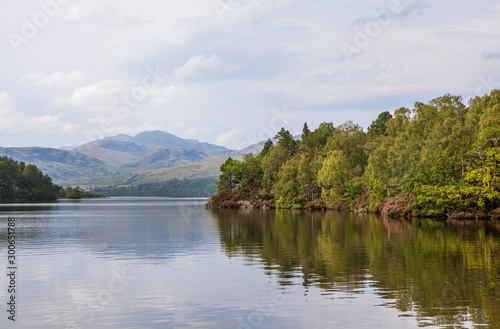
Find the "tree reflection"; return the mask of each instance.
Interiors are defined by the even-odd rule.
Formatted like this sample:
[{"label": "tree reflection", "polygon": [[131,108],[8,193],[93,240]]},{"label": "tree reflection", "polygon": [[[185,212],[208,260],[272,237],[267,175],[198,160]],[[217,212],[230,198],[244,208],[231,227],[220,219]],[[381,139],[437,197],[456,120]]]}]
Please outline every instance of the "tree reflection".
[{"label": "tree reflection", "polygon": [[368,286],[385,301],[382,305],[396,308],[407,315],[416,316],[421,326],[434,325],[463,328],[465,320],[478,324],[500,325],[500,224],[496,222],[409,220],[388,219],[371,215],[360,215],[332,212],[273,211],[255,210],[214,210],[213,214],[217,221],[223,246],[228,257],[244,255],[247,259],[262,263],[268,274],[279,276],[283,285],[292,284],[291,278],[301,276],[303,286],[317,286],[327,294],[341,291],[347,293],[363,293]]}]

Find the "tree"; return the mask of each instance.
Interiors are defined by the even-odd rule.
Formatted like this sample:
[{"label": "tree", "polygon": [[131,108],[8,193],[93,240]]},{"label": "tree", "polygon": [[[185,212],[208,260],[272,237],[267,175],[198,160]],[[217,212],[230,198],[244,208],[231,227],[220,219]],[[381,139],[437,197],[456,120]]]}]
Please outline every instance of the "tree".
[{"label": "tree", "polygon": [[238,160],[233,160],[230,156],[226,161],[220,168],[221,173],[218,180],[216,184],[217,191],[220,192],[226,189],[232,190],[239,186],[240,182],[243,177],[243,169],[244,165]]},{"label": "tree", "polygon": [[349,167],[352,169],[355,176],[361,176],[364,171],[368,161],[368,155],[365,150],[365,146],[367,139],[367,137],[363,130],[359,125],[355,124],[351,121],[347,121],[347,122],[337,127],[334,131],[331,138],[328,140],[327,147],[328,151],[341,151],[349,163]]},{"label": "tree", "polygon": [[315,131],[308,134],[302,136],[302,146],[307,149],[316,154],[317,149],[320,148],[325,147],[328,141],[328,139],[332,137],[332,134],[335,129],[333,126],[333,123],[327,123],[325,122],[320,124],[320,125]]},{"label": "tree", "polygon": [[311,132],[308,127],[307,123],[304,123],[303,129],[302,132],[302,141],[305,137],[306,139],[311,133]]},{"label": "tree", "polygon": [[262,150],[261,149],[260,156],[263,157],[270,151],[271,146],[273,146],[273,142],[269,138],[265,143]]},{"label": "tree", "polygon": [[300,159],[297,157],[292,157],[281,167],[278,173],[277,177],[277,181],[275,185],[275,197],[279,203],[277,203],[277,207],[282,208],[291,208],[295,204],[299,202],[300,196],[300,185],[297,179],[298,174],[299,170]]},{"label": "tree", "polygon": [[75,187],[76,188],[68,187],[66,189],[66,199],[81,199],[82,197],[82,192],[79,186]]},{"label": "tree", "polygon": [[262,182],[263,194],[272,194],[273,188],[278,179],[278,173],[282,165],[287,161],[288,157],[288,152],[286,148],[281,144],[277,144],[271,148],[267,154],[262,160],[262,169],[263,173]]},{"label": "tree", "polygon": [[368,131],[367,129],[369,135],[387,135],[386,131],[387,129],[387,122],[394,117],[387,111],[380,113],[376,120],[374,120],[368,128]]},{"label": "tree", "polygon": [[19,162],[15,161],[11,158],[5,156],[0,158],[0,202],[5,202],[46,201],[56,200],[59,189],[59,186],[53,184],[51,179],[48,175],[44,175],[35,165],[31,164],[26,165],[24,162]]},{"label": "tree", "polygon": [[336,203],[342,200],[343,195],[346,190],[347,182],[355,176],[348,159],[342,151],[337,150],[330,152],[324,161],[321,169],[318,173],[318,181],[324,192],[323,197],[326,197],[328,203]]},{"label": "tree", "polygon": [[283,146],[287,151],[289,156],[294,154],[296,152],[297,148],[297,144],[292,135],[289,131],[284,129],[285,128],[281,128],[281,129],[274,138],[278,140],[277,144]]},{"label": "tree", "polygon": [[318,187],[317,178],[317,171],[314,170],[314,164],[310,163],[312,159],[305,155],[301,155],[300,160],[298,166],[297,181],[300,187],[300,191],[303,197],[305,197],[307,201],[314,201],[316,191]]}]

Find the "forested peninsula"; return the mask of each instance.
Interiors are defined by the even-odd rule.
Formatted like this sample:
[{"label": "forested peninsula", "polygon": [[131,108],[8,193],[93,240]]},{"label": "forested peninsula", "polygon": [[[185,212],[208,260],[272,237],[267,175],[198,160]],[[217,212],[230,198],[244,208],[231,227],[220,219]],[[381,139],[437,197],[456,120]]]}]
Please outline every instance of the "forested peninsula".
[{"label": "forested peninsula", "polygon": [[325,122],[312,132],[305,123],[300,140],[295,140],[290,132],[282,128],[275,137],[277,141],[275,145],[269,139],[259,154],[248,154],[240,161],[229,158],[220,168],[221,172],[216,185],[216,195],[212,196],[206,206],[210,208],[270,208],[333,209],[380,213],[391,216],[424,216],[467,219],[482,218],[500,219],[500,90],[492,90],[490,94],[471,99],[468,106],[464,105],[460,96],[446,95],[432,100],[426,104],[417,101],[413,109],[401,108],[392,114],[383,111],[371,124],[365,133],[359,125],[349,121],[338,126]]},{"label": "forested peninsula", "polygon": [[60,186],[53,184],[50,176],[44,174],[34,165],[16,161],[9,157],[4,156],[0,158],[0,202],[22,202],[51,201],[56,200],[61,188]]}]

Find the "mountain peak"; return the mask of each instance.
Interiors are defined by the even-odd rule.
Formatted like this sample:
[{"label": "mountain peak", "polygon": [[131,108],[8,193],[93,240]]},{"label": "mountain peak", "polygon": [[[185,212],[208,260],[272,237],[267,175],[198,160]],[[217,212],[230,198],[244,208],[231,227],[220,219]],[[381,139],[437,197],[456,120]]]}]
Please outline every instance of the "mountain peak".
[{"label": "mountain peak", "polygon": [[132,138],[133,137],[126,134],[119,134],[115,136],[105,137],[104,136],[104,140],[122,141],[130,141]]},{"label": "mountain peak", "polygon": [[176,137],[176,136],[170,133],[164,131],[158,130],[153,130],[151,131],[147,131],[141,132],[135,135],[134,138],[154,137],[160,137],[171,136]]},{"label": "mountain peak", "polygon": [[173,134],[164,131],[158,130],[152,131],[147,131],[139,133],[137,135],[130,139],[130,141],[139,144],[155,147],[178,148],[183,148],[196,150],[201,151],[205,151],[228,150],[225,147],[212,144],[199,142],[198,140],[180,138]]}]

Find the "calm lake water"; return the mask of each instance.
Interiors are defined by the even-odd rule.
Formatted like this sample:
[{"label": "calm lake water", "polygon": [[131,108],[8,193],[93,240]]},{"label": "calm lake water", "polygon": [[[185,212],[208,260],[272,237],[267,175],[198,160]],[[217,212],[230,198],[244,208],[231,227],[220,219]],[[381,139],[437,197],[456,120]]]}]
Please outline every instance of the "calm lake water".
[{"label": "calm lake water", "polygon": [[[205,200],[149,198],[112,198],[91,200],[65,201],[53,204],[7,205],[0,206],[0,275],[0,328],[128,328],[421,328],[500,328],[500,224],[479,222],[438,222],[423,220],[408,221],[333,212],[268,211],[211,211],[204,208]],[[7,230],[8,216],[16,217],[16,323],[8,320]]]}]

